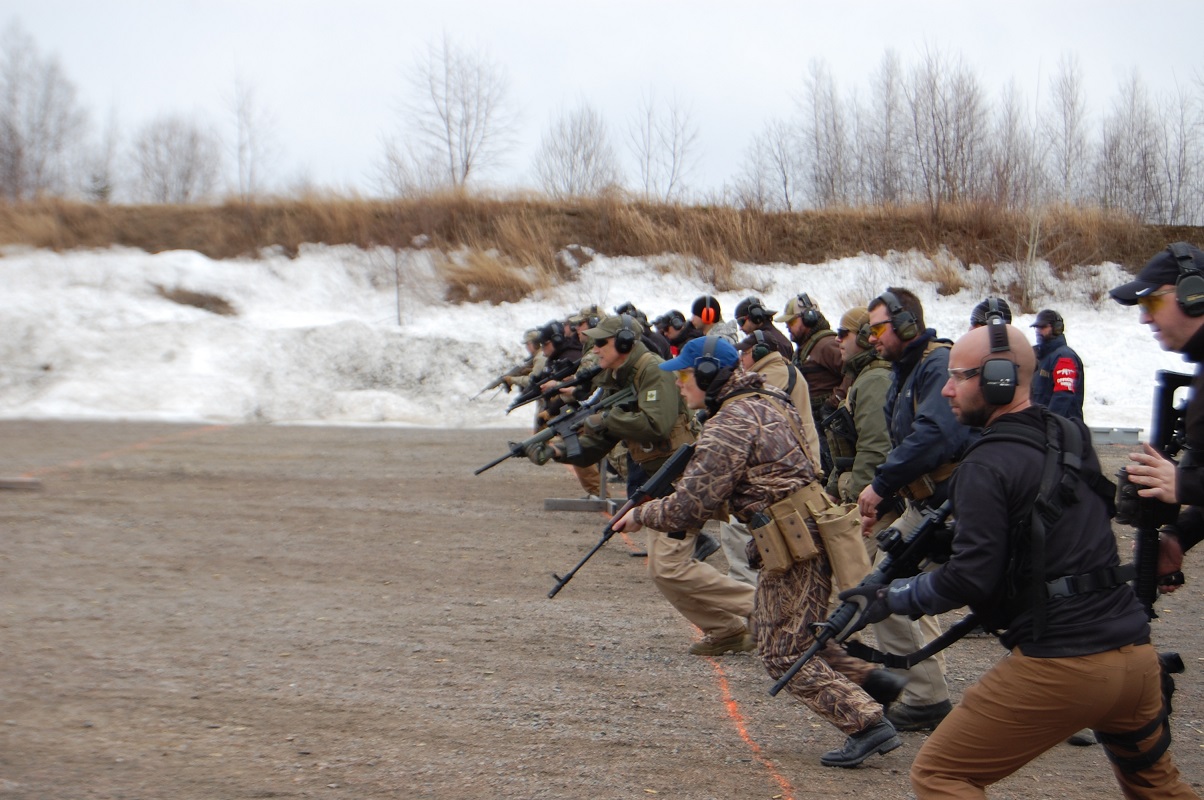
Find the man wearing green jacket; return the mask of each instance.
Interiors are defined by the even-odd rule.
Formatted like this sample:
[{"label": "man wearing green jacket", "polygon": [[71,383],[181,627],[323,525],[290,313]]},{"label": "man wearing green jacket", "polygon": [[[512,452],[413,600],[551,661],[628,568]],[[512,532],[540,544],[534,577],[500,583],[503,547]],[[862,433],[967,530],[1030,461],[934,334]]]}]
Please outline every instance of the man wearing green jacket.
[{"label": "man wearing green jacket", "polygon": [[844,503],[856,502],[862,490],[873,480],[875,468],[885,460],[891,446],[884,410],[887,393],[891,385],[890,363],[879,357],[868,341],[869,313],[863,306],[847,310],[842,317],[836,333],[842,356],[846,378],[851,384],[836,416],[826,426],[825,434],[834,459],[834,466],[826,487],[829,494]]}]

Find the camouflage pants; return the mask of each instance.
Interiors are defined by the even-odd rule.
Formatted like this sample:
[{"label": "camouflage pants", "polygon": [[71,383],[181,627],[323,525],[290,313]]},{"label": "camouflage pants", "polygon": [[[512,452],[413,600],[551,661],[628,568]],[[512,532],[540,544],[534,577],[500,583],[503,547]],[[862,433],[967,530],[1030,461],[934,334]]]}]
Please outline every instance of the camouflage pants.
[{"label": "camouflage pants", "polygon": [[[782,676],[794,662],[814,641],[811,625],[826,619],[831,591],[831,572],[826,560],[823,556],[796,564],[781,575],[762,574],[758,583],[752,619],[759,653],[768,674],[776,680]],[[856,733],[883,719],[883,708],[859,687],[873,668],[869,663],[852,657],[838,646],[829,643],[800,670],[786,687],[792,695],[846,734]]]}]

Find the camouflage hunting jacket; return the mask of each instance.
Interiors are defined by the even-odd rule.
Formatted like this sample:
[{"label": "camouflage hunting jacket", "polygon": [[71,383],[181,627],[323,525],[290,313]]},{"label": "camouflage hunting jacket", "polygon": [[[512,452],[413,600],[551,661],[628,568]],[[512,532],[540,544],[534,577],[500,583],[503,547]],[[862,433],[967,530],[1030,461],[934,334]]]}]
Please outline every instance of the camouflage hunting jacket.
[{"label": "camouflage hunting jacket", "polygon": [[705,423],[693,457],[671,495],[636,507],[634,519],[642,524],[659,531],[698,529],[727,501],[737,518],[745,522],[750,515],[790,495],[816,478],[815,469],[804,453],[787,415],[801,428],[801,417],[785,395],[764,383],[764,376],[752,372],[732,375],[723,388],[718,412]]}]

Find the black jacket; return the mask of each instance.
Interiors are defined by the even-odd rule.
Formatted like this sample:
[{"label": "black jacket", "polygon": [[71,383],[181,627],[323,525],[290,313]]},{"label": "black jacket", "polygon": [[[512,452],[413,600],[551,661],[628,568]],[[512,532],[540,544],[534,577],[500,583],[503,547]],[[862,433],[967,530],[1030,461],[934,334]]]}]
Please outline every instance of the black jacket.
[{"label": "black jacket", "polygon": [[[1027,522],[1043,476],[1045,454],[1033,445],[1016,441],[992,440],[989,426],[979,443],[969,448],[951,480],[956,520],[950,560],[931,572],[893,582],[888,598],[893,614],[937,614],[966,605],[988,618],[1002,616],[1006,585],[1017,578],[1013,565],[1028,541]],[[1070,657],[1102,652],[1149,639],[1148,617],[1128,583],[1097,591],[1048,599],[1046,632],[1037,642],[1033,638],[1031,605],[1004,622],[1007,628],[1000,641],[1007,648],[1018,646],[1025,655],[1035,657]],[[1075,502],[1065,504],[1061,518],[1046,530],[1045,580],[1093,572],[1120,564],[1106,502],[1080,479]],[[1045,409],[1035,406],[996,420],[1014,422],[1045,432]],[[1078,422],[1083,438],[1083,470],[1099,470],[1098,458],[1090,444],[1090,433]]]},{"label": "black jacket", "polygon": [[1197,364],[1190,390],[1190,397],[1185,419],[1186,447],[1176,475],[1178,497],[1184,506],[1175,525],[1169,531],[1177,535],[1184,550],[1188,550],[1204,538],[1204,327],[1188,341],[1184,354],[1187,360]]}]

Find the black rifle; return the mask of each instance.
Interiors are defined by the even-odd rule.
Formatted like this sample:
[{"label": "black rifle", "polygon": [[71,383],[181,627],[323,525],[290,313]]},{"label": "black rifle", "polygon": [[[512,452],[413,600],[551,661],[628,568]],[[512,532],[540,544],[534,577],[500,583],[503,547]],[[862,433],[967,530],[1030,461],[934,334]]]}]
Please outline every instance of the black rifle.
[{"label": "black rifle", "polygon": [[[952,501],[946,501],[937,508],[924,511],[922,523],[906,537],[897,528],[889,527],[878,533],[878,547],[886,553],[875,569],[861,581],[860,586],[877,585],[888,585],[895,579],[913,576],[919,573],[930,554],[944,546],[941,541],[945,528],[944,524],[952,509]],[[865,625],[861,621],[862,605],[846,600],[823,622],[814,625],[815,642],[791,666],[769,691],[770,695],[777,695],[809,660],[813,657],[830,641],[842,643]],[[750,519],[750,527],[756,524]]]},{"label": "black rifle", "polygon": [[525,361],[512,367],[508,370],[497,377],[485,387],[472,397],[473,400],[485,393],[500,386],[505,385],[507,394],[512,387],[504,381],[506,378],[520,375],[526,369],[530,367],[533,357],[529,356]]},{"label": "black rifle", "polygon": [[558,360],[546,366],[544,370],[532,377],[530,382],[508,407],[507,414],[515,409],[541,398],[542,393],[541,385],[548,381],[561,381],[573,374],[577,369],[578,363],[567,360]]},{"label": "black rifle", "polygon": [[695,445],[685,444],[680,446],[658,471],[647,480],[635,493],[611,518],[604,530],[600,539],[586,555],[568,572],[563,576],[552,573],[557,582],[547,596],[552,599],[565,586],[593,555],[601,549],[615,533],[613,526],[632,508],[653,499],[668,494],[673,482],[681,475],[693,455]]},{"label": "black rifle", "polygon": [[[1151,619],[1158,618],[1154,608],[1160,583],[1173,585],[1184,583],[1182,571],[1160,578],[1157,574],[1160,528],[1175,521],[1178,515],[1178,506],[1138,496],[1138,487],[1129,481],[1126,468],[1122,467],[1117,476],[1116,522],[1133,526],[1136,532],[1134,591]],[[1186,402],[1176,406],[1175,393],[1179,389],[1190,385],[1193,376],[1159,369],[1156,374],[1156,384],[1150,444],[1168,458],[1174,458],[1186,444],[1185,426]]]},{"label": "black rifle", "polygon": [[823,418],[818,427],[820,435],[829,430],[835,435],[847,441],[855,447],[858,437],[853,418],[847,406],[842,405],[837,410]]},{"label": "black rifle", "polygon": [[635,391],[633,387],[627,388],[603,398],[604,389],[600,388],[577,408],[567,408],[547,423],[546,427],[527,439],[516,443],[511,441],[509,451],[502,456],[475,470],[473,475],[478,475],[510,458],[524,457],[526,449],[532,445],[548,441],[557,436],[561,437],[564,443],[566,457],[571,459],[579,456],[582,452],[578,436],[581,428],[590,415],[611,407],[631,401],[635,399]]},{"label": "black rifle", "polygon": [[541,393],[541,398],[546,401],[556,397],[563,389],[577,389],[581,387],[588,387],[594,378],[602,371],[602,367],[596,365],[579,370],[570,380],[564,381],[549,389]]}]

